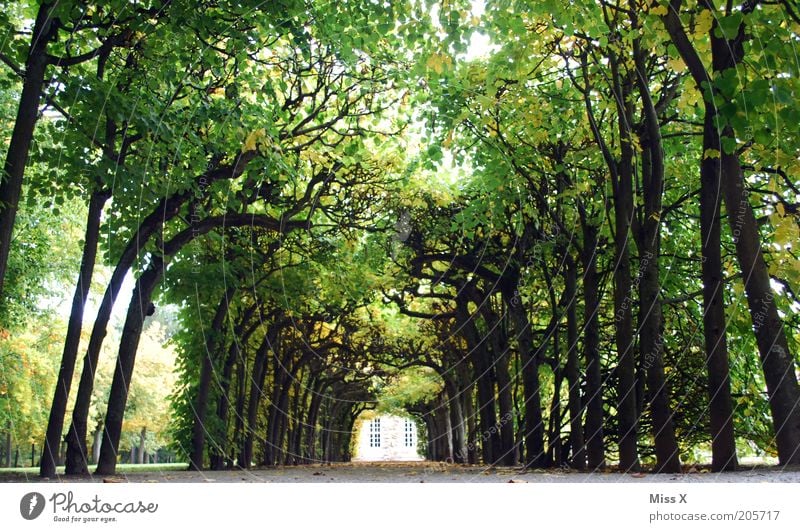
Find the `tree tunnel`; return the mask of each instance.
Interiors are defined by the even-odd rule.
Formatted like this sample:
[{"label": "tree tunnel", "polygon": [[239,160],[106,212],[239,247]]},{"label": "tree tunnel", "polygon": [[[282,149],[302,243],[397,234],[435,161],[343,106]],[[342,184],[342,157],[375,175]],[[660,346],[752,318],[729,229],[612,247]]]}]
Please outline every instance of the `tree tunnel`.
[{"label": "tree tunnel", "polygon": [[[797,134],[777,134],[779,122],[797,123],[795,64],[785,43],[797,42],[797,21],[787,2],[658,6],[651,2],[488,3],[475,18],[469,1],[432,11],[428,2],[264,2],[203,2],[200,10],[181,2],[149,1],[125,3],[125,17],[109,6],[10,1],[0,26],[12,39],[2,46],[1,116],[17,118],[0,135],[8,145],[0,198],[0,441],[9,463],[14,426],[41,445],[40,474],[51,479],[63,462],[66,474],[112,474],[133,440],[143,449],[148,436],[128,423],[138,407],[129,392],[154,343],[142,340],[152,321],[174,314],[166,343],[176,352],[175,382],[157,439],[193,469],[247,468],[350,461],[369,416],[395,415],[412,420],[421,455],[428,460],[510,467],[675,472],[707,455],[715,472],[737,468],[740,453],[755,450],[786,465],[800,463],[800,296],[800,195]],[[53,286],[68,294],[64,315],[47,308]],[[497,40],[479,54],[469,48],[472,34]],[[135,279],[132,295],[122,290],[125,277]]]}]

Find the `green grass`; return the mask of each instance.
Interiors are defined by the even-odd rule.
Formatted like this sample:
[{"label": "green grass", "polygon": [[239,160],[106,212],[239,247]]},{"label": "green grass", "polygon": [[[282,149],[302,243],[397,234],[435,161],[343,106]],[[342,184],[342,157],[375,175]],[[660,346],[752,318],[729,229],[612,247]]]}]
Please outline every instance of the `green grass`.
[{"label": "green grass", "polygon": [[[143,472],[180,471],[188,469],[188,463],[164,463],[162,464],[118,464],[115,471],[120,474],[126,473]],[[39,467],[19,467],[15,468],[0,468],[0,475],[7,474],[25,474],[38,475],[39,471]],[[62,466],[57,468],[57,474],[64,474],[64,467]],[[93,471],[93,466],[90,466],[90,471]]]}]

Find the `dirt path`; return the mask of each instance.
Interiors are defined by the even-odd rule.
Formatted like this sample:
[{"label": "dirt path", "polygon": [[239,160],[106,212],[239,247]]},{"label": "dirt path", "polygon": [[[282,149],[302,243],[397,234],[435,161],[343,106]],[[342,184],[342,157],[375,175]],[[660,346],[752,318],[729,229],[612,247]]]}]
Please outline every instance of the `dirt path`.
[{"label": "dirt path", "polygon": [[440,463],[421,462],[417,463],[368,463],[315,465],[242,470],[192,472],[188,471],[153,471],[131,472],[105,478],[97,476],[75,477],[60,477],[44,480],[32,474],[20,473],[5,473],[0,470],[0,482],[134,482],[147,483],[170,482],[221,482],[245,483],[250,482],[308,483],[364,483],[379,482],[402,483],[496,483],[519,482],[556,483],[569,482],[584,483],[623,482],[627,483],[656,482],[672,483],[679,482],[697,483],[710,482],[736,483],[743,482],[787,482],[800,483],[800,469],[787,470],[775,467],[761,467],[730,473],[716,474],[702,469],[679,475],[623,474],[612,472],[581,473],[558,470],[540,470],[524,471],[518,468],[489,468],[470,466],[449,465]]}]

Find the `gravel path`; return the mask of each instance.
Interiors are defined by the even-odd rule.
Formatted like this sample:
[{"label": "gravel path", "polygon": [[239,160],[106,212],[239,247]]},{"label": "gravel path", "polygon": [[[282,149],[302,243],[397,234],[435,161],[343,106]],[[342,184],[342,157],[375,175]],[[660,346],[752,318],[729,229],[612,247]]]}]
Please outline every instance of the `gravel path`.
[{"label": "gravel path", "polygon": [[785,482],[800,483],[800,469],[794,468],[790,470],[776,467],[760,467],[729,473],[711,473],[704,469],[691,468],[686,474],[622,474],[613,472],[580,473],[561,470],[534,470],[524,471],[519,468],[462,466],[428,462],[414,463],[359,463],[277,467],[264,469],[193,472],[189,471],[133,472],[110,477],[89,476],[83,477],[60,477],[45,480],[33,475],[21,473],[0,472],[0,482],[134,482],[147,483],[170,482],[214,482],[345,483],[387,482],[392,483],[496,483],[521,482],[558,483],[599,483],[610,482],[633,483],[652,482],[675,483],[714,483]]}]

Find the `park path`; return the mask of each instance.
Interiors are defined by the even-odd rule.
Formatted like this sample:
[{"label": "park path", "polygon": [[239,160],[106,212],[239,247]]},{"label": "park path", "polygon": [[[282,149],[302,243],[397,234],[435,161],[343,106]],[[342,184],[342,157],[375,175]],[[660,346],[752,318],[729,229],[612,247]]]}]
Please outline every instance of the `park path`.
[{"label": "park path", "polygon": [[385,463],[357,463],[292,466],[245,470],[207,471],[200,472],[175,470],[131,472],[109,477],[92,476],[80,477],[58,477],[44,480],[35,475],[23,473],[4,473],[0,469],[0,482],[136,482],[140,483],[185,482],[195,483],[210,482],[229,483],[264,482],[287,483],[476,483],[554,483],[575,482],[604,483],[608,482],[637,483],[661,482],[666,483],[695,483],[718,482],[726,483],[753,482],[785,482],[800,483],[800,469],[787,470],[775,467],[762,467],[730,473],[719,474],[693,468],[687,473],[678,475],[624,474],[613,472],[580,473],[566,470],[525,470],[506,467],[490,468],[427,462]]}]

